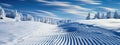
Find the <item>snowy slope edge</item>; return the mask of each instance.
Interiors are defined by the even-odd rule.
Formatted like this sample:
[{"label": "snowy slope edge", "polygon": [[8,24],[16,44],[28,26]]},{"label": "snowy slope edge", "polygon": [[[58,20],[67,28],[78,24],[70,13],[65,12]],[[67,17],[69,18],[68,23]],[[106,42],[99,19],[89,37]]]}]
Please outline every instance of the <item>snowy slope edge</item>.
[{"label": "snowy slope edge", "polygon": [[107,29],[113,30],[119,32],[120,32],[120,19],[97,19],[93,20],[79,20],[75,21],[83,24],[86,24],[96,26]]}]

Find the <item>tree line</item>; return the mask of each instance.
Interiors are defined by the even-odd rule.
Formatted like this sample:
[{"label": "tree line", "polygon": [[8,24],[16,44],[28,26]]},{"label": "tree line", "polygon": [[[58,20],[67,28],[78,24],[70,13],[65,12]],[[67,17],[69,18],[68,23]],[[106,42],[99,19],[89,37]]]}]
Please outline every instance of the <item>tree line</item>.
[{"label": "tree line", "polygon": [[57,19],[49,17],[35,17],[29,14],[25,15],[24,15],[16,10],[14,10],[11,14],[7,15],[3,7],[2,9],[1,7],[0,12],[0,19],[5,20],[7,18],[11,18],[12,17],[15,21],[19,22],[20,21],[28,21],[39,22],[51,24],[57,24],[58,25],[71,22],[71,20],[65,19]]},{"label": "tree line", "polygon": [[109,11],[107,12],[102,14],[99,12],[96,13],[92,19],[91,17],[91,13],[89,12],[86,18],[86,20],[95,19],[112,19],[110,18],[116,19],[120,19],[120,13],[119,15],[117,11],[116,11],[112,13],[113,12]]}]

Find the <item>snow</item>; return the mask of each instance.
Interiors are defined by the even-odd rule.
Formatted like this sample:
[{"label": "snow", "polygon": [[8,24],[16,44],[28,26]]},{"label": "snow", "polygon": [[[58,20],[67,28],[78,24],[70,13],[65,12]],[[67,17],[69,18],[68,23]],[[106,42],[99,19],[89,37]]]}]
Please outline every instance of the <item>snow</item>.
[{"label": "snow", "polygon": [[93,20],[79,20],[75,22],[78,22],[84,24],[92,25],[100,27],[107,29],[109,29],[120,32],[120,19],[95,19]]},{"label": "snow", "polygon": [[7,18],[3,19],[0,19],[0,22],[8,22],[15,21],[15,19]]},{"label": "snow", "polygon": [[72,22],[74,23],[65,23],[67,24],[60,25],[56,27],[51,27],[51,25],[49,29],[42,30],[42,32],[38,30],[39,31],[36,31],[26,38],[23,39],[23,40],[16,43],[14,44],[17,45],[113,45],[117,44],[116,45],[120,44],[119,41],[120,43],[120,36],[119,38],[120,34],[119,36],[120,33],[112,31],[97,27],[95,27],[91,25],[89,25],[81,24],[77,22]]},{"label": "snow", "polygon": [[[82,20],[74,22],[62,24],[60,25],[55,25],[44,23],[39,22],[27,21],[17,21],[17,22],[13,19],[14,20],[10,19],[5,20],[7,21],[3,20],[0,20],[0,45],[119,45],[120,43],[120,33],[115,31],[111,30],[112,29],[119,28],[118,25],[120,21],[119,20],[119,19],[109,19],[105,20],[107,19],[95,20]],[[111,25],[117,27],[113,27],[111,28],[110,27]],[[109,30],[105,28],[110,28]],[[102,27],[104,28],[101,28]]]},{"label": "snow", "polygon": [[[15,19],[7,18],[4,9],[2,9],[2,15],[0,17],[0,45],[119,45],[120,43],[120,21],[119,21],[120,19],[102,19],[86,20],[82,20],[74,21],[62,19],[57,18],[41,17],[39,20],[38,18],[34,18],[30,15],[26,15],[29,17],[23,17],[25,16],[21,15],[23,14],[16,11],[16,14]],[[25,20],[23,21],[20,19],[25,18]],[[54,25],[51,24],[55,23],[54,24]],[[89,16],[88,17],[89,19]],[[28,19],[29,18],[29,21]]]},{"label": "snow", "polygon": [[[47,32],[46,30],[51,29],[49,28],[53,26],[54,25],[46,24],[38,22],[24,21],[18,22],[12,21],[8,22],[4,22],[0,21],[0,39],[1,37],[0,41],[0,45],[3,44],[8,44],[6,43],[10,44],[10,42],[17,42],[13,40],[17,40],[23,37],[25,37],[25,36],[30,34],[34,32],[32,31],[41,30],[42,30],[41,33],[43,30]],[[48,28],[48,26],[49,26],[49,27]]]}]

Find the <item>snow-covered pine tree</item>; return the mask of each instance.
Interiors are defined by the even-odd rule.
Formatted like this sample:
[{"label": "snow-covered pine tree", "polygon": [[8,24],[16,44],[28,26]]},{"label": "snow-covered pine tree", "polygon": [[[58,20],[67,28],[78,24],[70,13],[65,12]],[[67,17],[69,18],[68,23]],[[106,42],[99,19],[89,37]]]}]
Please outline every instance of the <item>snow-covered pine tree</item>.
[{"label": "snow-covered pine tree", "polygon": [[4,8],[1,7],[1,12],[0,19],[6,19],[6,14]]},{"label": "snow-covered pine tree", "polygon": [[23,21],[24,16],[22,15],[24,14],[20,13],[20,18],[21,16],[20,20]]},{"label": "snow-covered pine tree", "polygon": [[45,18],[44,16],[42,19],[43,24],[44,23],[46,23]]},{"label": "snow-covered pine tree", "polygon": [[40,22],[43,22],[42,18],[40,18]]},{"label": "snow-covered pine tree", "polygon": [[17,9],[15,12],[16,17],[15,15],[15,20],[17,21],[21,21],[21,18],[20,13],[17,12]]},{"label": "snow-covered pine tree", "polygon": [[34,21],[37,22],[37,18],[35,16]]},{"label": "snow-covered pine tree", "polygon": [[106,15],[107,20],[108,19],[113,17],[111,17],[111,12],[109,10]]},{"label": "snow-covered pine tree", "polygon": [[45,16],[43,20],[44,20],[44,23],[47,23],[47,18]]},{"label": "snow-covered pine tree", "polygon": [[105,19],[106,17],[104,13],[101,15],[101,19]]},{"label": "snow-covered pine tree", "polygon": [[27,21],[27,16],[23,16],[23,21]]},{"label": "snow-covered pine tree", "polygon": [[86,16],[86,20],[90,20],[90,13],[89,11],[87,18]]},{"label": "snow-covered pine tree", "polygon": [[95,15],[93,19],[100,19],[100,13],[99,12],[96,14]]},{"label": "snow-covered pine tree", "polygon": [[53,18],[48,18],[48,23],[51,24],[51,19]]},{"label": "snow-covered pine tree", "polygon": [[45,22],[45,17],[42,18],[43,22],[44,24]]},{"label": "snow-covered pine tree", "polygon": [[50,22],[51,25],[53,21],[54,22],[56,22],[51,20],[53,20],[51,17]]},{"label": "snow-covered pine tree", "polygon": [[48,23],[51,24],[51,18],[48,18]]},{"label": "snow-covered pine tree", "polygon": [[114,13],[114,14],[113,18],[118,19],[119,19],[120,16],[119,15],[116,10]]},{"label": "snow-covered pine tree", "polygon": [[97,16],[97,17],[95,18],[100,19],[100,13],[98,11]]},{"label": "snow-covered pine tree", "polygon": [[45,20],[47,24],[48,22],[48,18],[46,16]]},{"label": "snow-covered pine tree", "polygon": [[34,21],[33,15],[32,17],[30,14],[27,14],[27,20],[30,21]]},{"label": "snow-covered pine tree", "polygon": [[97,14],[95,14],[93,19],[96,19],[97,18]]}]

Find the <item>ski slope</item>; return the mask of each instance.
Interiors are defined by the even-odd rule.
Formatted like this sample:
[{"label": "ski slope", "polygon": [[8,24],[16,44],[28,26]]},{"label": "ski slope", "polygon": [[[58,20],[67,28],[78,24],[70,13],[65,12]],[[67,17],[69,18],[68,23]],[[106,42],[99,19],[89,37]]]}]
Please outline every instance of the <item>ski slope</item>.
[{"label": "ski slope", "polygon": [[[50,24],[40,23],[41,22],[21,21],[21,22],[16,22],[16,21],[3,22],[3,21],[0,21],[0,37],[1,39],[0,39],[0,45],[4,44],[4,45],[7,45],[8,44],[8,45],[13,45],[12,43],[16,43],[18,40],[21,40],[24,37],[28,36],[29,34],[32,34],[33,32],[37,30],[41,30],[41,32],[45,31],[46,29],[49,29],[51,25]],[[53,27],[56,27],[56,26],[53,26]],[[42,30],[44,30],[42,31]],[[11,43],[11,42],[13,42]],[[48,27],[49,26],[49,27]],[[47,31],[46,32],[47,32]]]},{"label": "ski slope", "polygon": [[43,23],[38,22],[26,21],[17,22],[15,21],[10,21],[8,22],[0,22],[0,45],[120,45],[120,33],[115,31],[99,27],[99,26],[90,25],[86,24],[81,24],[83,23],[77,22],[68,23],[61,25],[54,25]]},{"label": "ski slope", "polygon": [[[27,38],[22,40],[23,41],[20,41],[14,45],[119,45],[120,43],[120,35],[119,35],[120,33],[112,31],[97,27],[95,27],[91,25],[86,25],[75,22],[74,23],[70,23],[58,26],[58,29],[57,27],[54,29],[49,29],[50,31],[43,32],[39,31],[37,31]],[[41,35],[42,34],[44,35]]]}]

